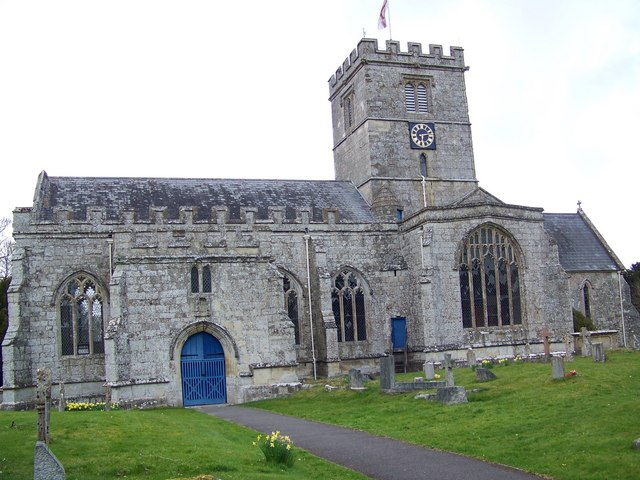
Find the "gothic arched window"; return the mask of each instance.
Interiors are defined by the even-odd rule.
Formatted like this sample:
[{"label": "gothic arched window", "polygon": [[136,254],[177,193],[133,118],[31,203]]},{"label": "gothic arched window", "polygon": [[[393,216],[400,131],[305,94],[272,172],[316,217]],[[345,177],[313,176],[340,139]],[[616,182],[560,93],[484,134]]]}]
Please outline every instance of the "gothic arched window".
[{"label": "gothic arched window", "polygon": [[104,350],[103,330],[104,298],[95,281],[85,275],[77,275],[68,280],[64,286],[59,305],[60,317],[60,327],[61,351],[62,355],[80,355],[103,354]]},{"label": "gothic arched window", "polygon": [[591,317],[590,295],[590,291],[589,286],[586,282],[583,287],[584,313],[585,317],[590,319]]},{"label": "gothic arched window", "polygon": [[284,307],[287,312],[289,318],[294,326],[295,345],[300,345],[300,326],[299,303],[299,287],[293,278],[292,278],[284,272],[283,283],[284,303]]},{"label": "gothic arched window", "polygon": [[521,298],[519,275],[515,244],[505,233],[493,226],[482,226],[470,234],[466,240],[459,261],[459,272],[463,328],[496,327],[522,324]]},{"label": "gothic arched window", "polygon": [[332,307],[338,331],[338,342],[344,342],[366,340],[365,293],[363,287],[363,283],[353,271],[346,269],[336,275],[332,282]]}]

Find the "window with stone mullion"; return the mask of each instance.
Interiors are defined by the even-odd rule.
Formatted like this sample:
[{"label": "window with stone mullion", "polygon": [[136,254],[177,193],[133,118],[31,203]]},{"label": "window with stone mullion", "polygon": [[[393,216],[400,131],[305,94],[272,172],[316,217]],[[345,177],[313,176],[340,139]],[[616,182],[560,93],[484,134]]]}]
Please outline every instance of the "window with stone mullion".
[{"label": "window with stone mullion", "polygon": [[482,227],[473,232],[467,239],[460,260],[459,272],[462,318],[463,328],[498,327],[522,324],[518,269],[512,245],[503,233],[492,227]]}]

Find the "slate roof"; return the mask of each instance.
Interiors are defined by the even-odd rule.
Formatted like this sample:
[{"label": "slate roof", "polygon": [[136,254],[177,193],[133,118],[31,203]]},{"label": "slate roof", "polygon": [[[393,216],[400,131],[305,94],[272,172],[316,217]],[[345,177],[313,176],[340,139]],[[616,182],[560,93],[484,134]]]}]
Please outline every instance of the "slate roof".
[{"label": "slate roof", "polygon": [[73,209],[73,219],[85,220],[87,207],[104,207],[107,220],[121,220],[123,209],[134,209],[137,220],[148,220],[150,206],[167,207],[167,219],[178,219],[181,206],[198,207],[194,213],[194,221],[207,221],[216,215],[211,213],[211,207],[228,206],[230,220],[240,219],[241,207],[257,208],[256,219],[268,219],[268,207],[284,207],[286,220],[295,220],[296,209],[308,208],[312,209],[311,221],[323,221],[322,211],[326,208],[339,210],[338,223],[372,223],[374,219],[369,206],[352,183],[345,181],[247,180],[208,179],[76,177],[50,177],[42,172],[34,200],[34,213],[39,221],[52,220],[54,207],[67,207]]},{"label": "slate roof", "polygon": [[543,213],[545,228],[557,242],[561,266],[567,271],[617,271],[622,269],[621,264],[583,213]]}]

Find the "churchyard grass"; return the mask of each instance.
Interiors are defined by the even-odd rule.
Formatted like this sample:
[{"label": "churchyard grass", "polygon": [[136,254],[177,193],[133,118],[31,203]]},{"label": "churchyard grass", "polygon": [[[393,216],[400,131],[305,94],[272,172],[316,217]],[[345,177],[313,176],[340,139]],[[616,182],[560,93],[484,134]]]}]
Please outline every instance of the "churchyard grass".
[{"label": "churchyard grass", "polygon": [[[323,472],[321,478],[361,480],[365,477],[294,448],[295,460],[292,467],[267,463],[261,450],[253,444],[257,435],[251,430],[231,424],[197,411],[177,408],[169,409],[63,412],[52,411],[50,448],[64,466],[68,480],[143,479],[238,480],[273,479],[304,480],[318,478],[318,472]],[[33,478],[33,455],[36,438],[36,413],[0,411],[0,480],[20,480]]]},{"label": "churchyard grass", "polygon": [[[607,352],[607,363],[595,363],[588,357],[565,363],[565,371],[577,370],[576,376],[559,380],[551,379],[551,363],[511,363],[506,366],[495,365],[492,371],[499,377],[491,382],[478,383],[470,368],[454,369],[456,384],[480,391],[468,395],[469,403],[449,406],[415,398],[416,393],[386,394],[379,391],[377,381],[367,382],[365,391],[342,389],[327,391],[321,386],[301,392],[289,398],[254,403],[250,406],[335,424],[344,425],[417,444],[460,453],[546,475],[558,480],[636,479],[640,477],[640,451],[631,449],[633,440],[640,437],[640,352]],[[396,375],[396,381],[412,381],[416,373]]]}]

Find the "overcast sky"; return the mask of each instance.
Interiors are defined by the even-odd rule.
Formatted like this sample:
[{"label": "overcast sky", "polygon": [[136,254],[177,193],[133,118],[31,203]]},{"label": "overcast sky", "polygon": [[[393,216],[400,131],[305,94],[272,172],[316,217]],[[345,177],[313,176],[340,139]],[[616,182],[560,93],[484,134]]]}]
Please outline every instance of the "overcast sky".
[{"label": "overcast sky", "polygon": [[[123,176],[233,178],[333,179],[331,119],[327,80],[363,36],[379,39],[381,49],[390,31],[376,29],[382,0],[264,1],[91,0],[61,1],[0,0],[0,157],[3,181],[0,190],[0,217],[9,217],[13,208],[31,205],[38,174],[44,169],[51,176]],[[640,2],[620,0],[390,0],[391,34],[405,52],[407,42],[431,43],[465,48],[466,79],[477,174],[481,186],[505,202],[543,208],[548,212],[575,212],[578,202],[626,266],[640,260],[640,223],[638,216],[640,77]]]}]

